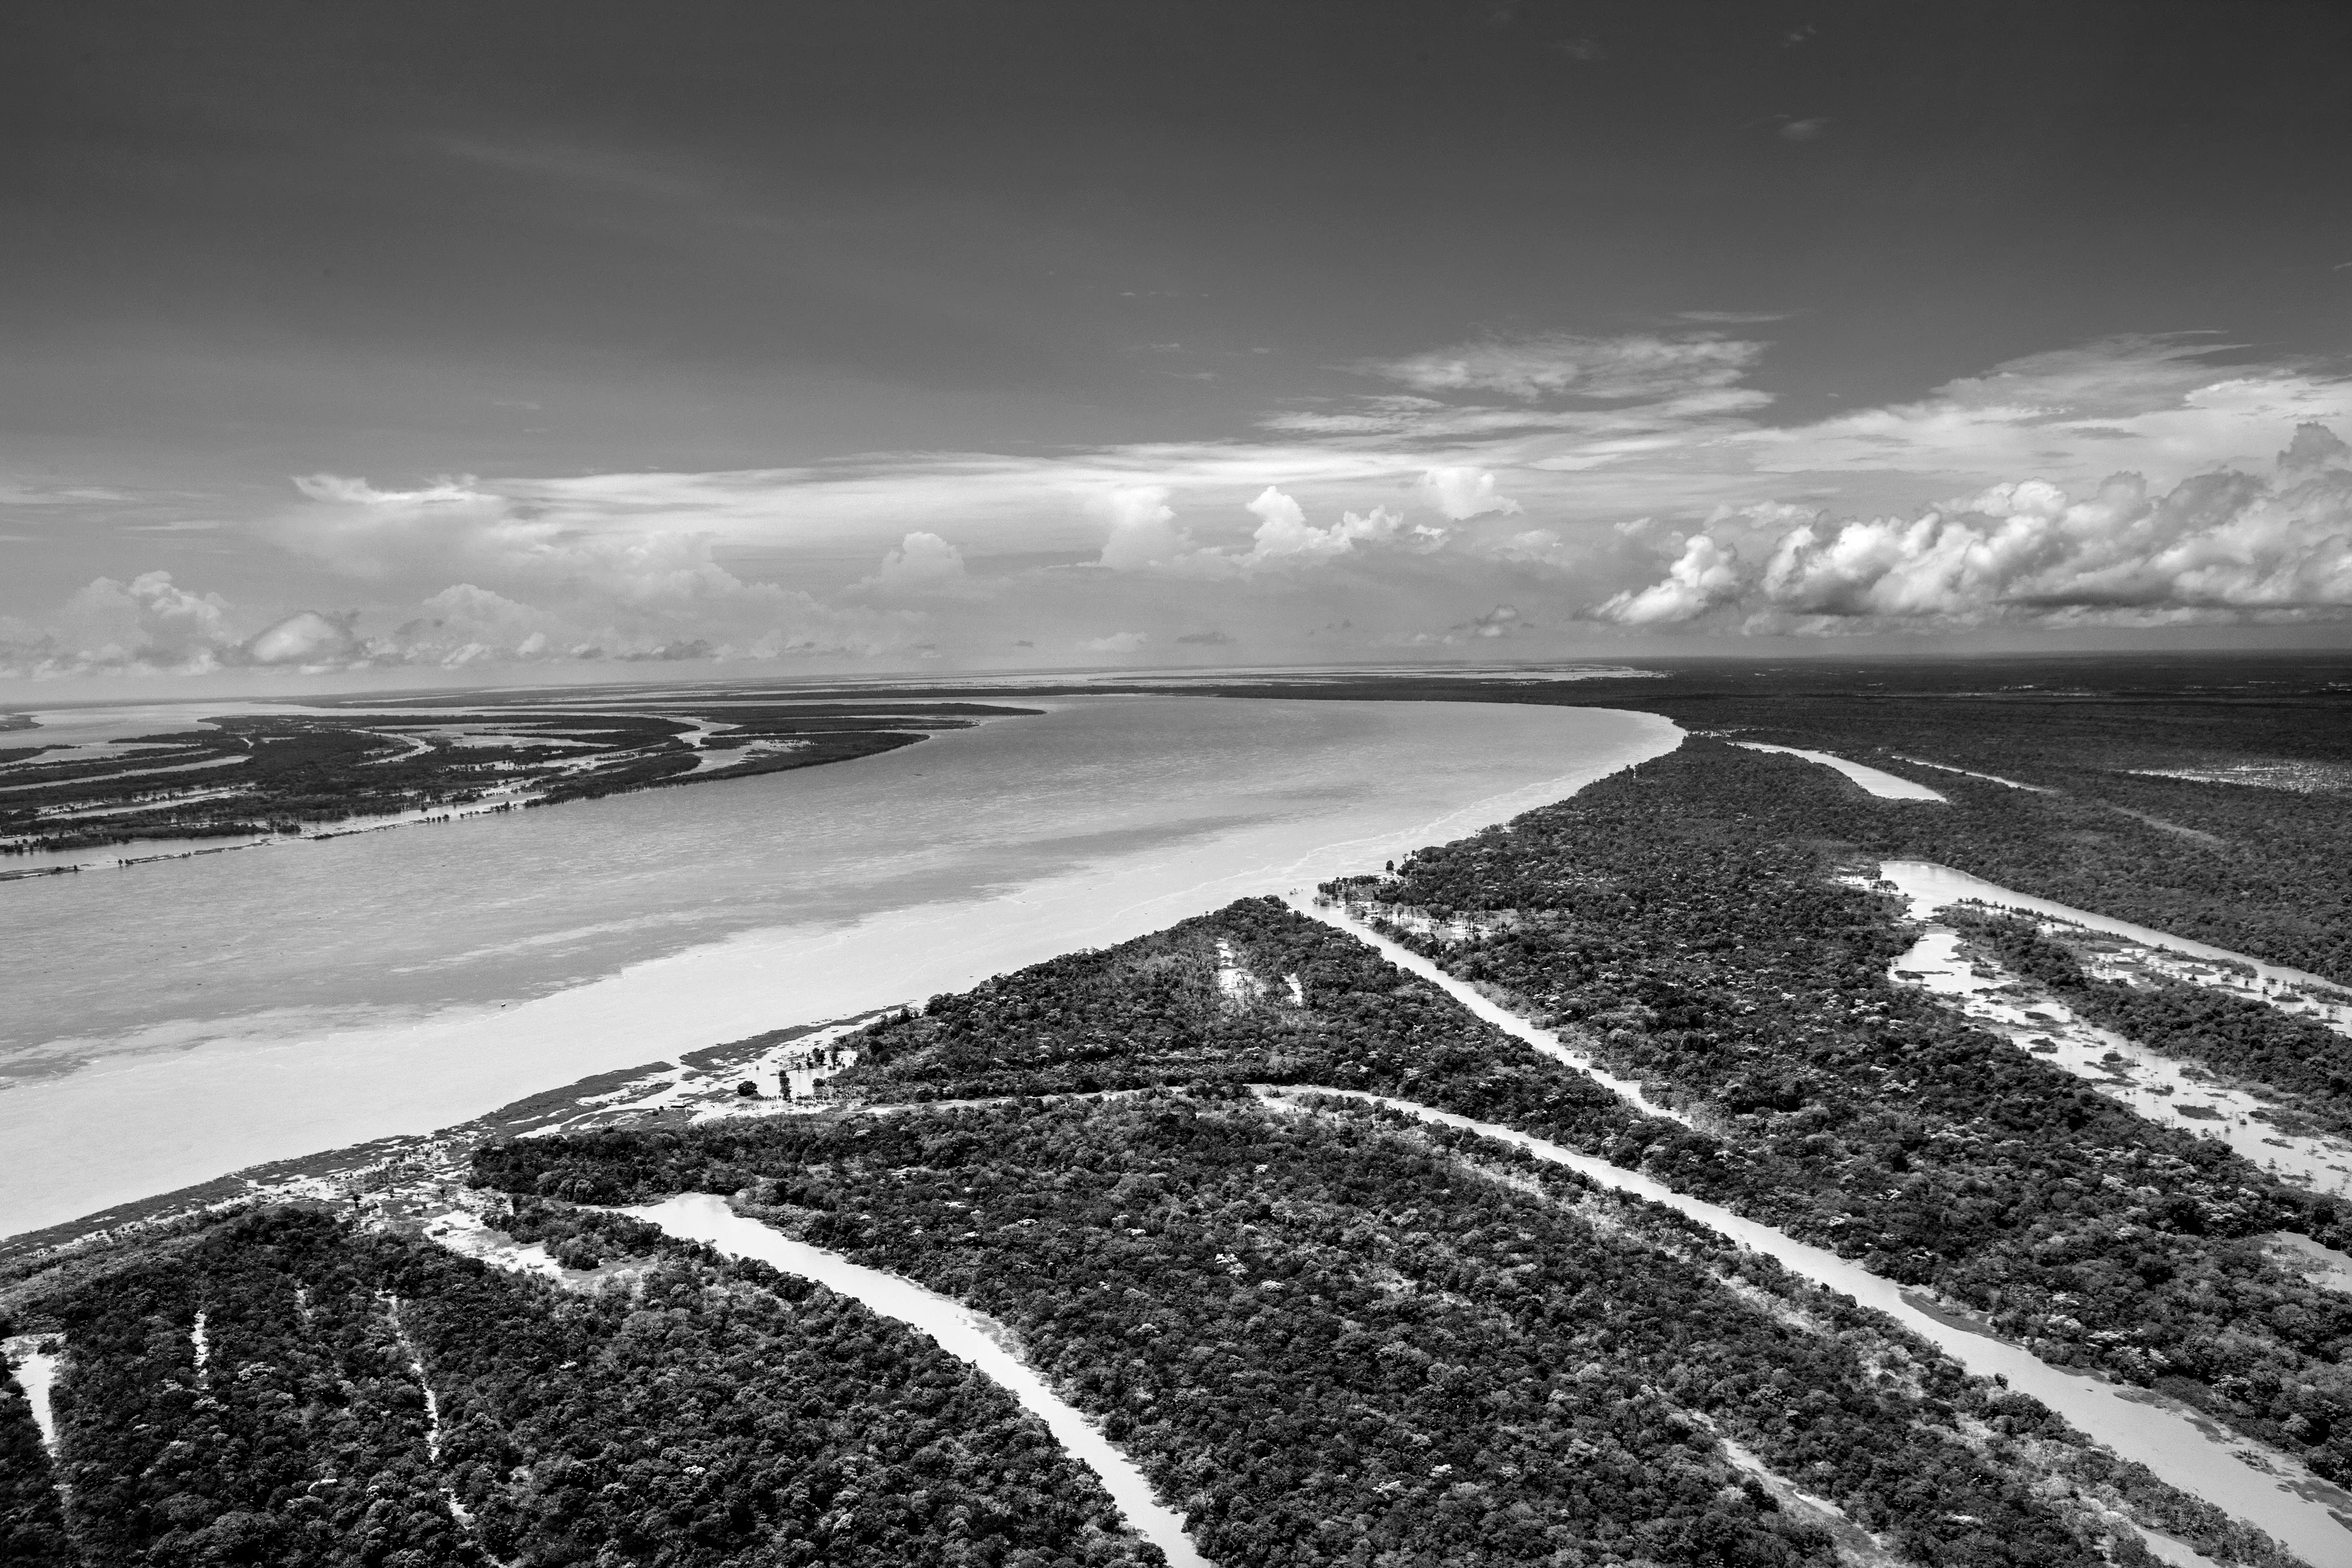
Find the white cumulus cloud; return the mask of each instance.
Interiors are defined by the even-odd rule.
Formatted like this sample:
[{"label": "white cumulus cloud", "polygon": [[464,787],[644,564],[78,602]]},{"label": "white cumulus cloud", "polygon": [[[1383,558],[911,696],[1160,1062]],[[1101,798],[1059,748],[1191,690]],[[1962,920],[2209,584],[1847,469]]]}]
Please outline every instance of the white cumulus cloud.
[{"label": "white cumulus cloud", "polygon": [[1090,499],[1094,510],[1110,525],[1101,551],[1098,563],[1113,570],[1130,570],[1172,561],[1189,551],[1189,540],[1174,523],[1175,512],[1167,503],[1171,490],[1163,485],[1116,485],[1105,488]]},{"label": "white cumulus cloud", "polygon": [[355,633],[356,612],[323,613],[306,609],[278,621],[256,635],[241,648],[246,661],[256,665],[319,670],[348,668],[366,661],[371,652],[365,641]]},{"label": "white cumulus cloud", "polygon": [[1599,606],[1596,613],[1604,618],[1637,627],[1690,621],[1737,594],[1739,584],[1737,549],[1703,533],[1687,540],[1679,557],[1672,564],[1664,579],[1645,588],[1621,592]]},{"label": "white cumulus cloud", "polygon": [[1488,513],[1517,515],[1523,510],[1518,502],[1499,493],[1496,476],[1489,470],[1465,466],[1442,466],[1426,469],[1418,483],[1421,492],[1442,515],[1452,521],[1460,521]]},{"label": "white cumulus cloud", "polygon": [[1378,506],[1364,514],[1346,510],[1339,522],[1320,527],[1307,523],[1301,503],[1277,488],[1269,487],[1244,505],[1246,510],[1260,519],[1250,551],[1237,559],[1244,569],[1276,563],[1308,563],[1325,562],[1350,553],[1360,546],[1388,542],[1408,532],[1402,517]]},{"label": "white cumulus cloud", "polygon": [[958,591],[970,584],[962,553],[952,544],[937,533],[919,531],[906,533],[898,548],[887,552],[874,575],[863,581],[859,586],[887,595],[914,595]]},{"label": "white cumulus cloud", "polygon": [[2299,429],[2269,479],[2229,469],[2193,476],[2157,495],[2138,474],[2119,474],[2079,497],[2042,479],[2008,481],[1912,517],[1832,521],[1814,516],[1780,533],[1759,570],[1743,570],[1735,546],[1709,532],[1693,536],[1661,582],[1612,596],[1595,614],[1636,626],[1690,621],[1721,606],[1737,606],[1755,630],[1938,629],[2002,623],[2153,625],[2172,622],[2331,619],[2352,616],[2352,452],[2331,432],[2313,424]]}]

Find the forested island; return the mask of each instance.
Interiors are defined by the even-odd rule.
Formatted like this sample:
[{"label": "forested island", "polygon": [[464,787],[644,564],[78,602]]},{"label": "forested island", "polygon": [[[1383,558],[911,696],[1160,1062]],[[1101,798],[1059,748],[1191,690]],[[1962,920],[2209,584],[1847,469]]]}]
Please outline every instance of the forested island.
[{"label": "forested island", "polygon": [[[784,1236],[932,1289],[1001,1322],[1028,1362],[1142,1469],[1217,1568],[1444,1563],[1640,1568],[2145,1563],[2185,1545],[2221,1565],[2314,1563],[2091,1441],[2035,1399],[1966,1370],[1919,1336],[1691,1218],[1423,1111],[1539,1138],[1847,1258],[2061,1367],[2095,1373],[2230,1427],[2283,1466],[2352,1481],[2352,1297],[2280,1261],[2275,1240],[2352,1247],[2352,1206],[2126,1106],[1897,976],[1920,925],[1876,874],[1884,858],[1931,858],[2131,920],[2189,911],[2253,955],[2342,975],[2336,918],[2306,897],[2316,872],[2228,801],[2290,794],[2338,852],[2340,795],[2165,776],[2160,812],[2116,783],[2201,764],[2085,721],[2070,752],[2057,714],[1998,722],[1999,698],[1931,743],[1861,700],[1731,706],[1715,704],[1679,748],[1507,824],[1319,889],[1324,910],[1263,898],[892,1010],[838,1039],[846,1068],[810,1103],[746,1078],[737,1103],[583,1118],[614,1086],[582,1085],[562,1116],[487,1122],[373,1189],[207,1200],[174,1220],[13,1252],[0,1267],[0,1337],[55,1367],[53,1450],[14,1383],[0,1382],[0,1540],[14,1563],[1147,1564],[1160,1556],[1031,1415],[926,1338],[803,1278],[723,1256],[617,1211],[702,1193]],[[1977,952],[2132,1039],[2257,1088],[2328,1128],[2352,1125],[2352,1047],[2322,1022],[2190,984],[2120,983],[2032,923],[1984,909],[1950,917]],[[1341,909],[1570,1047],[1546,1056],[1334,925]],[[1933,784],[1943,802],[1881,800],[1816,763],[1732,744],[1749,738],[1834,752]],[[1639,1084],[1638,1104],[1575,1063]],[[2260,718],[2231,742],[2260,757]]]},{"label": "forested island", "polygon": [[442,698],[374,700],[320,710],[221,715],[197,728],[138,736],[85,759],[74,748],[29,745],[0,750],[0,857],[161,839],[249,840],[257,836],[330,833],[426,816],[545,805],[650,787],[729,780],[872,756],[990,719],[1034,714],[1037,710],[963,701],[782,700],[727,693],[635,694],[635,700],[541,691],[507,696],[494,704]]}]

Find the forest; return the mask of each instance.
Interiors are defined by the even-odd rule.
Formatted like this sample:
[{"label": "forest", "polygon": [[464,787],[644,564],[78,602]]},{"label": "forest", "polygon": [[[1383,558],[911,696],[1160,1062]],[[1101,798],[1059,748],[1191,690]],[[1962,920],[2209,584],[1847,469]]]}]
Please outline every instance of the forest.
[{"label": "forest", "polygon": [[[1912,936],[1893,900],[1832,876],[1856,860],[1843,827],[1859,793],[1815,764],[1695,737],[1675,752],[1479,836],[1417,853],[1391,877],[1336,886],[1454,974],[1507,994],[1521,1010],[1575,1035],[1611,1072],[1639,1080],[1717,1133],[1728,1158],[1642,1160],[1664,1179],[1864,1261],[1877,1272],[1948,1291],[2055,1363],[2086,1365],[2174,1394],[2338,1477],[2352,1476],[2352,1381],[2340,1363],[2352,1334],[2352,1300],[2277,1268],[2252,1237],[2288,1229],[2340,1247],[2349,1238],[2336,1202],[2277,1182],[2219,1144],[2157,1125],[1886,976]],[[1916,803],[1877,802],[1882,809],[1937,810]]]},{"label": "forest", "polygon": [[[1308,1563],[1828,1564],[1832,1543],[1728,1457],[1727,1438],[1923,1563],[2060,1564],[2104,1560],[2083,1516],[2045,1504],[2020,1477],[2018,1447],[2039,1448],[2054,1425],[2037,1403],[1972,1380],[1923,1345],[1881,1338],[1850,1305],[1672,1217],[1645,1214],[1482,1139],[1441,1145],[1350,1107],[1307,1117],[1273,1113],[1236,1086],[1033,1100],[866,1119],[721,1123],[688,1131],[616,1131],[499,1144],[478,1155],[479,1179],[502,1191],[618,1204],[693,1190],[735,1193],[747,1214],[973,1304],[1016,1330],[1033,1359],[1145,1468],[1221,1568]],[[1957,1434],[1979,1421],[2000,1435],[1980,1454]],[[2123,1477],[2084,1470],[2075,1484],[2112,1492]],[[2189,1507],[2175,1527],[2229,1535]]]},{"label": "forest", "polygon": [[[1895,1279],[1950,1291],[2059,1364],[2080,1364],[2174,1393],[2339,1475],[2352,1457],[2341,1346],[2352,1333],[2352,1302],[2273,1264],[2254,1237],[2284,1228],[2340,1247],[2348,1237],[2337,1205],[2273,1179],[2219,1144],[2160,1127],[1885,976],[1910,938],[1884,899],[1833,881],[1817,849],[1754,843],[1733,805],[1713,819],[1706,801],[1826,793],[1837,781],[1808,763],[1700,742],[1500,830],[1414,858],[1398,877],[1342,885],[1398,937],[1578,1038],[1606,1067],[1692,1112],[1696,1128],[1638,1113],[1581,1073],[1528,1051],[1350,940],[1271,900],[1251,900],[1108,952],[1070,955],[884,1020],[860,1037],[861,1064],[845,1081],[885,1100],[1075,1092],[1160,1084],[1306,1083],[1383,1092],[1557,1139],[1780,1226]],[[1244,1005],[1219,986],[1220,943],[1266,983]],[[1463,929],[1493,916],[1491,934],[1441,942],[1400,922],[1408,910]]]},{"label": "forest", "polygon": [[[1126,1531],[1105,1493],[1011,1397],[918,1335],[812,1283],[725,1261],[614,1216],[539,1217],[573,1244],[636,1261],[622,1287],[585,1292],[494,1269],[429,1243],[289,1206],[203,1225],[130,1264],[88,1278],[40,1308],[73,1349],[55,1393],[71,1542],[62,1552],[29,1510],[16,1526],[28,1553],[6,1561],[158,1567],[238,1563],[404,1568],[617,1563],[901,1567],[914,1562],[991,1568],[1143,1568],[1161,1556]],[[6,1471],[20,1492],[52,1488],[37,1448]],[[28,1423],[0,1420],[0,1440],[21,1451]]]}]

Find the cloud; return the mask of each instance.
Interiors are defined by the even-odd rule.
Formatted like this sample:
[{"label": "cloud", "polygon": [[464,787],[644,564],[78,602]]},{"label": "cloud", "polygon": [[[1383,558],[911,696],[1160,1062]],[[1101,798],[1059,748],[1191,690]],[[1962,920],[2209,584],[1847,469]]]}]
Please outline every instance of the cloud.
[{"label": "cloud", "polygon": [[2234,469],[2195,475],[2157,496],[2138,474],[2119,473],[2080,499],[2042,479],[2010,481],[1913,517],[1832,521],[1816,516],[1781,532],[1759,571],[1743,571],[1737,549],[1710,533],[1693,536],[1663,581],[1610,597],[1594,613],[1629,626],[1685,623],[1726,605],[1745,614],[1748,630],[1948,629],[1999,624],[2127,625],[2352,618],[2352,449],[2323,426],[2298,427],[2269,481]]},{"label": "cloud", "polygon": [[1418,485],[1424,498],[1449,520],[1460,521],[1488,513],[1517,514],[1523,510],[1518,502],[1498,493],[1496,478],[1491,471],[1465,466],[1431,468],[1423,474]]},{"label": "cloud", "polygon": [[[564,489],[543,483],[535,496],[501,493],[469,477],[439,479],[412,490],[381,489],[363,479],[320,474],[295,481],[306,503],[272,521],[267,531],[279,544],[352,577],[424,584],[460,577],[465,590],[540,606],[548,646],[593,650],[595,657],[685,656],[676,650],[703,647],[718,658],[762,658],[814,654],[868,655],[907,647],[916,623],[904,612],[823,604],[806,592],[737,578],[714,557],[719,530],[687,527],[675,510],[646,507],[633,476],[605,476]],[[936,534],[908,534],[884,562],[877,579],[893,589],[938,588],[961,569],[961,557]],[[603,493],[602,505],[580,499]]]},{"label": "cloud", "polygon": [[1507,604],[1498,604],[1485,614],[1472,621],[1466,628],[1472,636],[1483,639],[1496,639],[1524,628],[1524,618],[1516,607]]},{"label": "cloud", "polygon": [[1175,560],[1190,549],[1190,541],[1174,524],[1175,512],[1166,504],[1171,492],[1165,485],[1114,485],[1102,489],[1093,500],[1095,510],[1110,524],[1101,552],[1098,563],[1112,570],[1128,571]]},{"label": "cloud", "polygon": [[217,594],[191,592],[175,584],[170,572],[150,571],[125,582],[101,576],[76,593],[65,605],[65,620],[89,660],[96,665],[166,669],[204,669],[217,667],[223,653],[241,641],[231,626],[227,604]]},{"label": "cloud", "polygon": [[474,665],[532,662],[602,652],[593,641],[566,637],[557,618],[536,607],[469,583],[454,584],[427,597],[419,606],[420,614],[398,626],[388,641],[399,662],[459,668]]},{"label": "cloud", "polygon": [[256,665],[320,669],[346,668],[367,660],[369,651],[365,643],[354,633],[357,611],[329,614],[306,610],[280,620],[257,634],[241,647],[244,661]]},{"label": "cloud", "polygon": [[1703,325],[1765,324],[1789,319],[1798,312],[1787,310],[1761,311],[1716,310],[1697,310],[1675,312],[1675,319]]},{"label": "cloud", "polygon": [[52,626],[41,627],[11,616],[0,632],[0,675],[19,679],[110,674],[203,675],[238,668],[341,668],[370,661],[373,654],[352,630],[357,613],[304,610],[281,617],[248,637],[240,632],[229,603],[216,593],[193,591],[177,584],[169,572],[151,571],[124,581],[101,576],[78,591],[60,607]]},{"label": "cloud", "polygon": [[2321,473],[2332,467],[2352,467],[2352,447],[2325,426],[2315,423],[2298,424],[2287,448],[2278,455],[2275,466],[2283,477]]},{"label": "cloud", "polygon": [[[1727,503],[1716,506],[1706,520],[1706,526],[1712,527],[1736,521],[1751,529],[1785,528],[1794,524],[1811,521],[1817,514],[1816,510],[1797,503],[1766,500],[1736,507]],[[1633,531],[1653,520],[1643,519],[1620,527],[1622,531]]]},{"label": "cloud", "polygon": [[1181,634],[1173,640],[1180,645],[1206,646],[1224,646],[1232,644],[1237,639],[1218,628]]},{"label": "cloud", "polygon": [[[1381,546],[1403,546],[1423,551],[1441,547],[1448,537],[1444,529],[1408,523],[1402,514],[1376,505],[1365,512],[1343,511],[1337,522],[1319,526],[1308,522],[1303,504],[1279,487],[1268,485],[1242,505],[1257,521],[1247,550],[1196,545],[1188,532],[1177,525],[1163,487],[1127,488],[1108,492],[1097,500],[1098,510],[1111,520],[1111,530],[1097,563],[1126,574],[1150,568],[1165,574],[1210,579],[1324,564]],[[1510,503],[1496,501],[1495,510]],[[1475,483],[1462,487],[1475,493]]]},{"label": "cloud", "polygon": [[1607,338],[1553,334],[1513,340],[1492,339],[1357,366],[1361,371],[1402,383],[1420,393],[1493,392],[1525,400],[1560,395],[1609,400],[1655,399],[1732,384],[1745,375],[1761,355],[1765,344],[1700,334],[1674,338],[1645,334]]},{"label": "cloud", "polygon": [[129,493],[105,488],[83,486],[55,486],[0,480],[0,506],[50,506],[125,502],[136,499]]},{"label": "cloud", "polygon": [[2086,486],[2122,467],[2182,476],[2214,465],[2259,461],[2298,423],[2340,423],[2352,417],[2352,382],[2294,365],[2216,365],[2230,345],[2180,336],[2112,339],[2007,362],[1984,374],[1949,382],[1927,397],[1786,428],[1753,427],[1722,434],[1715,449],[1725,458],[1746,457],[1758,473],[1873,472],[1948,476],[1980,485],[2021,470]]},{"label": "cloud", "polygon": [[1633,627],[1668,625],[1691,621],[1736,595],[1740,587],[1737,550],[1703,533],[1689,539],[1664,579],[1643,589],[1622,591],[1597,607],[1595,615]]},{"label": "cloud", "polygon": [[373,577],[462,575],[493,582],[578,587],[634,601],[724,596],[744,587],[713,560],[709,534],[653,524],[619,511],[594,518],[577,510],[566,512],[496,492],[470,476],[440,479],[413,490],[382,489],[361,479],[315,473],[293,481],[310,503],[276,519],[270,531],[278,542],[349,575]]},{"label": "cloud", "polygon": [[886,595],[916,595],[961,590],[970,584],[964,560],[959,550],[940,536],[925,531],[906,533],[898,548],[887,552],[875,574],[858,586]]},{"label": "cloud", "polygon": [[1495,559],[1565,567],[1580,562],[1585,552],[1569,542],[1556,529],[1538,527],[1485,541],[1480,547],[1481,553]]},{"label": "cloud", "polygon": [[1077,646],[1083,649],[1095,652],[1124,655],[1139,651],[1150,640],[1146,634],[1135,631],[1125,631],[1090,639],[1082,639]]},{"label": "cloud", "polygon": [[[2112,339],[2016,359],[1898,402],[1820,419],[1766,423],[1769,395],[1747,383],[1764,345],[1668,331],[1643,338],[1544,337],[1478,342],[1395,360],[1376,395],[1287,405],[1245,437],[1020,453],[869,453],[796,468],[388,482],[330,474],[306,476],[279,510],[202,533],[223,585],[329,575],[345,586],[238,605],[165,574],[113,571],[64,605],[1,599],[0,668],[68,673],[448,667],[611,659],[1006,660],[1015,633],[1075,662],[1098,626],[1141,627],[1151,653],[1211,626],[1267,658],[1483,639],[1485,626],[1572,649],[1601,620],[1654,629],[1831,631],[2336,616],[2337,560],[2352,379],[2321,364],[2262,361],[2208,336]],[[54,544],[85,526],[54,490],[7,510],[9,529]],[[187,517],[196,497],[142,500],[141,517]],[[1530,613],[1510,623],[1481,619],[1504,604]]]},{"label": "cloud", "polygon": [[1795,142],[1805,142],[1818,139],[1825,133],[1830,122],[1828,117],[1815,117],[1790,121],[1780,127],[1778,133],[1781,139]]},{"label": "cloud", "polygon": [[1327,562],[1352,552],[1360,545],[1379,544],[1411,536],[1433,542],[1443,540],[1443,531],[1425,528],[1408,531],[1402,517],[1377,506],[1365,514],[1345,511],[1339,522],[1320,528],[1307,523],[1301,504],[1282,490],[1270,486],[1244,506],[1261,520],[1249,552],[1236,559],[1244,569],[1274,564],[1302,564]]}]

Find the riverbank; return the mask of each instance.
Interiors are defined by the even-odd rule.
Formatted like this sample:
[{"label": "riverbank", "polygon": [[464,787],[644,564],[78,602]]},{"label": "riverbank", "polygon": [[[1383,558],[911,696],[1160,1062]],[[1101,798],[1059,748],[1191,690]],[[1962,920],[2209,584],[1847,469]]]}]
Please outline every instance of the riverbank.
[{"label": "riverbank", "polygon": [[1128,697],[1071,700],[1035,720],[954,732],[845,768],[784,773],[720,788],[665,790],[259,854],[164,865],[156,878],[51,877],[0,900],[0,941],[21,966],[0,1036],[0,1137],[15,1156],[0,1175],[0,1234],[23,1234],[246,1167],[458,1123],[547,1086],[765,1033],[893,1006],[1078,948],[1108,945],[1241,898],[1361,869],[1569,795],[1600,775],[1672,749],[1680,731],[1653,715],[1522,706]]}]

